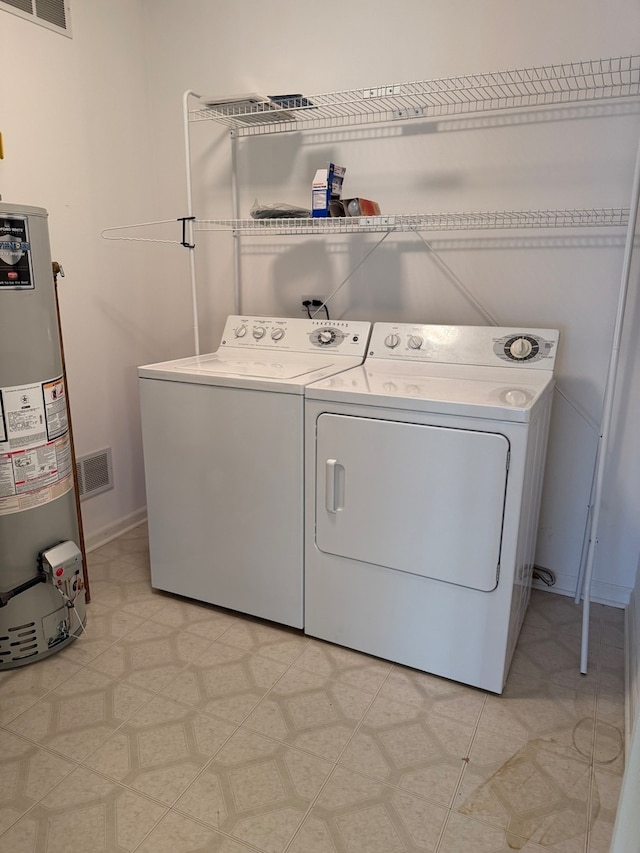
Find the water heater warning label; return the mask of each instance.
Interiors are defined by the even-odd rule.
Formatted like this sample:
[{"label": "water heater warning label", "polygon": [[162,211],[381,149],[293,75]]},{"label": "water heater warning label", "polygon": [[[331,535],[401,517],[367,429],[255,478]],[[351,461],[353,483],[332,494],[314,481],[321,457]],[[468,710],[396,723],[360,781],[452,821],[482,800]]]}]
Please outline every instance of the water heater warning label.
[{"label": "water heater warning label", "polygon": [[41,383],[0,388],[0,515],[18,512],[42,505],[68,492],[73,485],[71,452],[64,382],[61,376]]},{"label": "water heater warning label", "polygon": [[34,289],[34,282],[31,261],[31,248],[26,217],[18,216],[0,216],[0,290],[15,290]]}]

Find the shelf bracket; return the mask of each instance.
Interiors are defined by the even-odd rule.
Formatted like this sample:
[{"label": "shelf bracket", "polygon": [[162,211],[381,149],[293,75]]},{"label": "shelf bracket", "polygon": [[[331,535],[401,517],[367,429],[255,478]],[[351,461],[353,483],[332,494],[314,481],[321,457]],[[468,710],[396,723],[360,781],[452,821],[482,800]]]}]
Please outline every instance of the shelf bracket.
[{"label": "shelf bracket", "polygon": [[180,217],[176,220],[182,223],[182,239],[180,244],[184,247],[190,249],[195,249],[195,243],[189,243],[186,239],[186,223],[189,221],[194,221],[196,217],[194,216],[187,216],[185,217]]}]

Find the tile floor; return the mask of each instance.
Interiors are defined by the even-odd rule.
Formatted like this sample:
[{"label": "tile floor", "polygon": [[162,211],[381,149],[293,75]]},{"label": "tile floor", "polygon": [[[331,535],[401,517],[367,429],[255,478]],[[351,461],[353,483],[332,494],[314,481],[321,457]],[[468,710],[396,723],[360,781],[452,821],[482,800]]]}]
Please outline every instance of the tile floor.
[{"label": "tile floor", "polygon": [[143,525],[88,555],[92,595],[85,636],[47,660],[0,674],[0,850],[15,853],[285,853],[506,853],[517,849],[530,853],[607,853],[623,771],[624,690],[623,612],[597,605],[593,607],[589,675],[578,675],[580,612],[569,599],[534,591],[505,693],[499,697],[311,639],[296,632],[151,590],[146,529]]}]

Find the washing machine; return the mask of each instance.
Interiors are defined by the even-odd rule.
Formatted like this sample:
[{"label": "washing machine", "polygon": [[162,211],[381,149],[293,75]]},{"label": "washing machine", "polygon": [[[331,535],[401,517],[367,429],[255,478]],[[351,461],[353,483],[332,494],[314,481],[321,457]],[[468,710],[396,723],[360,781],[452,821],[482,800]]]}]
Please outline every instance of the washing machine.
[{"label": "washing machine", "polygon": [[305,632],[312,636],[496,693],[502,692],[529,598],[554,380],[553,371],[558,339],[556,330],[375,323],[365,364],[305,388],[307,523],[305,562]]},{"label": "washing machine", "polygon": [[156,588],[299,628],[303,625],[304,451],[304,388],[309,382],[333,375],[363,362],[371,327],[368,322],[235,316],[228,316],[219,348],[213,353],[138,368],[149,530],[152,585]]}]

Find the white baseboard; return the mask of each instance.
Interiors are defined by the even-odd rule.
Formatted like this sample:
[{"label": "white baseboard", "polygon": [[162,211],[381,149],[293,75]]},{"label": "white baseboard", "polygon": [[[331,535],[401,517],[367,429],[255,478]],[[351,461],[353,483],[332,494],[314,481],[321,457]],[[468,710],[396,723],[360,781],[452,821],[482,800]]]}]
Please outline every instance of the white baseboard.
[{"label": "white baseboard", "polygon": [[[594,580],[591,589],[591,602],[607,605],[623,609],[627,607],[631,590],[627,587],[623,587]],[[574,597],[577,580],[575,576],[557,574],[554,586],[550,587],[539,581],[532,582],[534,588],[566,596]]]},{"label": "white baseboard", "polygon": [[90,534],[85,534],[85,547],[87,552],[94,550],[146,521],[147,515],[146,507],[145,507],[115,522],[100,530]]}]

